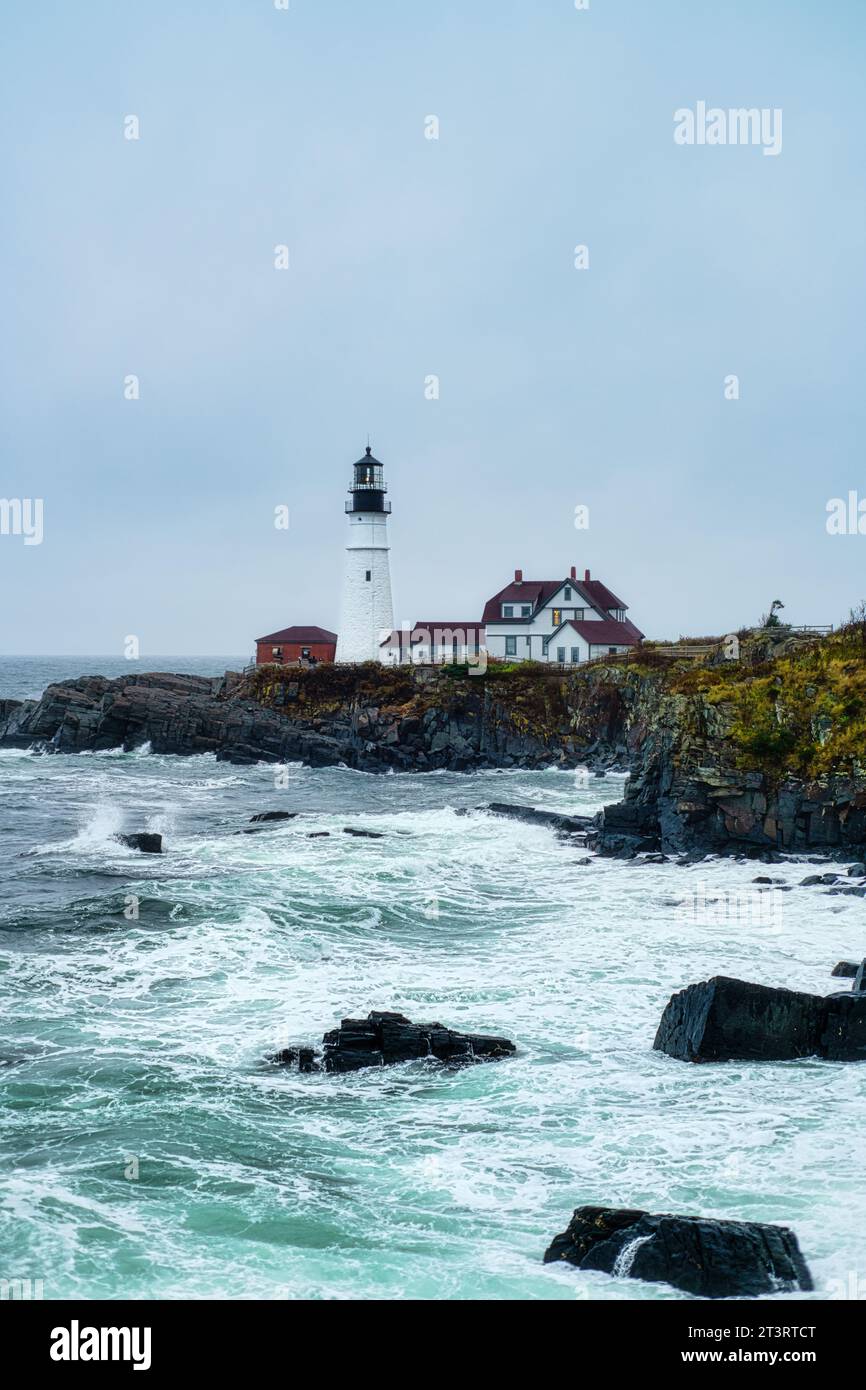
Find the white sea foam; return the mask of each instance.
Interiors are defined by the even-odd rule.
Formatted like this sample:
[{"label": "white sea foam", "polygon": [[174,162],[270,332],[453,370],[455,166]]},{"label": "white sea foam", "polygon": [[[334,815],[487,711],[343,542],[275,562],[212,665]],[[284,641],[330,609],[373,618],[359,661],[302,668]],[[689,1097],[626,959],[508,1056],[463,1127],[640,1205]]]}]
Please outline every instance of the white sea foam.
[{"label": "white sea foam", "polygon": [[[275,793],[272,769],[129,755],[113,760],[29,757],[16,796],[4,893],[39,912],[40,929],[0,932],[0,1055],[24,1059],[0,1071],[0,1086],[33,1087],[34,1104],[17,1104],[10,1141],[27,1159],[28,1184],[0,1188],[0,1223],[25,1201],[25,1219],[9,1224],[5,1248],[16,1267],[52,1269],[55,1297],[141,1296],[357,1297],[362,1258],[365,1294],[387,1297],[571,1298],[590,1281],[593,1298],[623,1297],[617,1281],[541,1265],[540,1254],[579,1202],[600,1202],[792,1224],[821,1285],[866,1264],[862,1190],[865,1070],[822,1063],[687,1068],[651,1050],[659,1014],[672,991],[717,972],[814,991],[828,989],[831,963],[859,949],[862,904],[803,888],[786,895],[783,932],[773,937],[746,922],[682,923],[675,903],[701,881],[714,893],[746,891],[756,866],[711,860],[691,868],[596,859],[540,827],[457,809],[500,798],[561,810],[594,809],[620,793],[608,778],[578,789],[568,773],[361,777],[348,771],[297,769],[290,788]],[[289,1042],[318,1043],[327,1027],[375,1007],[515,1039],[519,1052],[506,1062],[454,1070],[416,1063],[338,1077],[283,1072],[262,1060]],[[160,858],[122,849],[113,833],[169,825],[170,853]],[[132,1229],[138,1190],[123,1172],[134,1155],[148,1186],[148,1221]],[[298,818],[246,836],[251,814],[283,805]],[[805,866],[794,861],[772,867],[786,885],[798,884]],[[629,1298],[682,1296],[631,1280]],[[346,824],[382,832],[382,840],[343,835]],[[36,843],[51,852],[38,860],[14,857]],[[124,877],[87,879],[106,864]]]}]

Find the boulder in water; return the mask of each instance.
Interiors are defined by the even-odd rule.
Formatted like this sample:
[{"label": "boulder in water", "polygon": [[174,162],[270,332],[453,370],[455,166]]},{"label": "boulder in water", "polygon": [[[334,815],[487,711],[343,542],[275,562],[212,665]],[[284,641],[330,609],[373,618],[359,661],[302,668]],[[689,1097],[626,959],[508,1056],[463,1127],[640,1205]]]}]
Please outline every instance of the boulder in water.
[{"label": "boulder in water", "polygon": [[298,813],[281,810],[274,810],[255,814],[250,819],[251,824],[256,823],[280,821],[291,819],[296,817]]},{"label": "boulder in water", "polygon": [[121,844],[144,853],[162,853],[162,834],[147,832],[139,832],[128,834],[116,834],[113,838]]},{"label": "boulder in water", "polygon": [[595,1270],[622,1277],[667,1283],[699,1298],[757,1297],[781,1291],[809,1291],[814,1287],[795,1234],[790,1229],[768,1224],[672,1215],[654,1215],[641,1210],[586,1206],[576,1209],[566,1230],[554,1238],[544,1257],[544,1262],[565,1261],[583,1270]]},{"label": "boulder in water", "polygon": [[373,1011],[364,1019],[342,1019],[341,1026],[324,1034],[322,1058],[317,1061],[312,1048],[288,1048],[277,1054],[273,1060],[286,1065],[297,1063],[300,1071],[347,1072],[373,1066],[377,1067],[429,1057],[442,1061],[470,1062],[494,1060],[515,1053],[515,1045],[505,1038],[456,1032],[438,1023],[416,1024],[399,1013]]},{"label": "boulder in water", "polygon": [[663,1013],[653,1047],[679,1060],[695,1062],[719,1062],[732,1060],[775,1061],[815,1056],[830,1060],[866,1060],[866,996],[853,991],[827,996],[818,996],[722,977],[714,977],[673,995]]}]

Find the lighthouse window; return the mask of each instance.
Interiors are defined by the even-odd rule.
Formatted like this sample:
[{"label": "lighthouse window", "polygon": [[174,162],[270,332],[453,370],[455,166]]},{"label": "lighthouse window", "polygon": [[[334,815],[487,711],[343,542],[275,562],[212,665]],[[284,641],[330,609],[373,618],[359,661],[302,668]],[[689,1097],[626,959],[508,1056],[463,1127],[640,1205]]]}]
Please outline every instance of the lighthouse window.
[{"label": "lighthouse window", "polygon": [[365,580],[368,582],[372,581],[371,580],[371,572],[372,571],[368,570],[365,573]]}]

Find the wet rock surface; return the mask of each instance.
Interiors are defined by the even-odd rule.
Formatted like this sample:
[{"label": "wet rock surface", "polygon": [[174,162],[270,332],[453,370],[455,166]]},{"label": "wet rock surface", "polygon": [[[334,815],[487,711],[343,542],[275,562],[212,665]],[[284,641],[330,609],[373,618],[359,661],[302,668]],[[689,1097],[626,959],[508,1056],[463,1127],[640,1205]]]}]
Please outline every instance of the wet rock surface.
[{"label": "wet rock surface", "polygon": [[810,1291],[814,1286],[794,1232],[787,1228],[761,1223],[709,1219],[690,1216],[655,1215],[639,1210],[586,1206],[576,1209],[566,1230],[554,1238],[544,1257],[544,1262],[565,1261],[583,1270],[595,1270],[622,1277],[666,1283],[701,1298],[756,1297],[782,1291]]},{"label": "wet rock surface", "polygon": [[518,820],[526,823],[544,826],[568,835],[583,834],[593,825],[592,816],[571,816],[516,804],[493,802],[477,808],[490,814]]},{"label": "wet rock surface", "polygon": [[321,1071],[341,1073],[432,1057],[443,1062],[471,1062],[496,1060],[516,1053],[515,1045],[509,1039],[479,1034],[464,1034],[446,1027],[437,1022],[416,1024],[400,1013],[373,1011],[363,1019],[344,1018],[339,1028],[327,1032],[323,1039],[323,1050],[320,1056],[310,1047],[286,1048],[272,1059],[284,1065],[297,1065],[301,1072]]},{"label": "wet rock surface", "polygon": [[115,840],[129,848],[145,853],[158,854],[162,853],[163,843],[161,834],[148,832],[128,833],[130,834],[119,833],[114,836]]},{"label": "wet rock surface", "polygon": [[[511,691],[470,682],[428,681],[373,666],[369,671],[331,668],[337,674],[286,672],[270,677],[275,683],[266,693],[234,672],[217,679],[155,672],[113,679],[91,676],[50,686],[38,701],[0,701],[0,746],[30,748],[54,753],[119,748],[131,751],[148,743],[157,754],[189,755],[208,752],[240,766],[262,762],[300,762],[313,767],[345,765],[363,771],[469,771],[478,768],[576,766],[584,752],[570,733],[566,705],[557,683],[542,676],[529,684],[540,709],[551,707],[543,727],[522,716],[517,727]],[[305,695],[303,676],[336,682],[336,691],[319,705]],[[397,678],[406,688],[389,689]]]},{"label": "wet rock surface", "polygon": [[851,991],[822,997],[719,976],[693,985],[672,996],[663,1013],[653,1047],[678,1060],[697,1062],[721,1062],[735,1060],[783,1061],[806,1057],[851,1061],[866,1060],[866,997]]}]

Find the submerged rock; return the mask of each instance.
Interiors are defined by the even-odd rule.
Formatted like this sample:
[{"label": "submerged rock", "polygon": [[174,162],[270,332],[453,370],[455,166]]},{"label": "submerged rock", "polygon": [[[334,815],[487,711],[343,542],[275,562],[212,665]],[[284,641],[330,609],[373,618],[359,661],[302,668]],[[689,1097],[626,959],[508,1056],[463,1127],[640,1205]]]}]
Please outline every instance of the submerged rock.
[{"label": "submerged rock", "polygon": [[366,829],[354,827],[344,827],[342,832],[356,837],[371,838],[375,839],[384,838],[383,833],[371,831]]},{"label": "submerged rock", "polygon": [[322,1056],[318,1060],[312,1048],[289,1048],[277,1053],[273,1060],[286,1065],[297,1063],[299,1071],[348,1072],[368,1067],[388,1065],[429,1057],[444,1061],[472,1062],[494,1060],[515,1053],[515,1045],[505,1038],[456,1032],[438,1023],[416,1024],[400,1013],[373,1011],[364,1019],[342,1019],[341,1026],[324,1034]]},{"label": "submerged rock", "polygon": [[680,1061],[717,1062],[732,1060],[789,1060],[812,1056],[830,1060],[866,1060],[866,996],[849,992],[827,996],[818,996],[718,976],[690,987],[672,996],[663,1013],[653,1047]]},{"label": "submerged rock", "polygon": [[138,850],[144,853],[162,853],[162,834],[148,832],[126,834],[118,833],[113,838],[120,843],[130,848]]},{"label": "submerged rock", "polygon": [[666,1283],[701,1298],[756,1297],[776,1292],[813,1289],[812,1280],[793,1230],[769,1224],[650,1213],[640,1210],[586,1206],[576,1209],[566,1230],[554,1238],[544,1257],[545,1263],[563,1260],[583,1270],[595,1270],[623,1277]]},{"label": "submerged rock", "polygon": [[519,820],[528,823],[546,826],[567,834],[582,834],[593,824],[593,818],[589,816],[569,816],[561,813],[543,810],[516,804],[494,802],[478,808],[492,814]]},{"label": "submerged rock", "polygon": [[291,812],[283,810],[275,810],[255,814],[250,819],[250,824],[265,822],[282,821],[294,818],[299,814],[296,812]]}]

